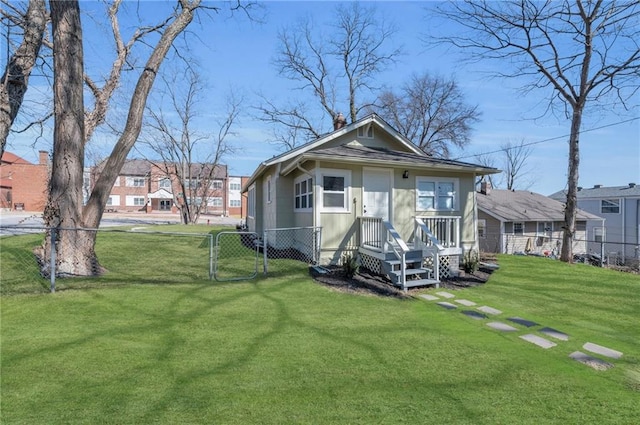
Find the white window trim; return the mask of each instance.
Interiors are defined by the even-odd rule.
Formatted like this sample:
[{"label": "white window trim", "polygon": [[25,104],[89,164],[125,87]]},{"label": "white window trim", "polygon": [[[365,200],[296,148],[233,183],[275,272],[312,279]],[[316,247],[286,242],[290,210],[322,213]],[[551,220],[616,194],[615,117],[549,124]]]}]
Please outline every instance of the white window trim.
[{"label": "white window trim", "polygon": [[[307,191],[305,196],[311,195],[312,203],[313,201],[313,178],[308,175],[304,174],[294,179],[293,200],[293,208],[295,213],[313,212],[313,207],[300,208],[296,208],[295,201],[298,196],[302,196],[302,194],[296,196],[295,189],[296,185],[297,185],[304,181],[307,181]],[[311,180],[311,186],[309,187],[308,181]]]},{"label": "white window trim", "polygon": [[[536,222],[536,236],[550,238],[552,237],[554,228],[553,223],[554,222],[546,222],[539,221],[541,222]],[[543,232],[540,232],[540,224],[547,225],[545,224],[550,224],[550,228],[548,231],[543,229]],[[546,225],[545,228],[546,229]]]},{"label": "white window trim", "polygon": [[[486,223],[486,219],[479,219],[477,220],[478,232],[478,238],[481,239],[486,239],[486,228],[487,230]],[[480,231],[481,227],[483,230],[482,234],[481,236]]]},{"label": "white window trim", "polygon": [[268,175],[266,181],[266,192],[267,203],[272,203],[272,180],[270,175]]},{"label": "white window trim", "polygon": [[[524,235],[525,233],[525,223],[523,222],[513,222],[512,225],[512,234],[515,235]],[[516,224],[520,224],[522,229],[522,233],[516,233]]]},{"label": "white window trim", "polygon": [[247,217],[250,218],[255,218],[256,210],[256,188],[255,183],[248,188],[247,193]]},{"label": "white window trim", "polygon": [[[319,210],[324,213],[351,213],[351,204],[349,201],[351,198],[351,171],[343,169],[328,169],[324,168],[319,170],[319,178],[316,184],[319,189],[319,192],[317,202]],[[337,177],[344,177],[344,202],[343,207],[324,207],[324,176]]]},{"label": "white window trim", "polygon": [[[359,138],[369,139],[373,139],[374,137],[374,130],[373,126],[370,122],[368,125],[362,126],[358,128],[358,133],[357,133]],[[365,132],[366,129],[366,134]]]},{"label": "white window trim", "polygon": [[[458,211],[459,207],[459,179],[457,178],[434,177],[426,176],[417,176],[415,182],[415,211],[434,211],[443,212]],[[419,192],[418,190],[419,182],[433,182],[434,184],[435,197],[434,202],[435,208],[423,209],[419,207]],[[453,204],[453,208],[449,209],[438,209],[438,183],[453,183],[454,189]]]},{"label": "white window trim", "polygon": [[[607,199],[601,199],[600,202],[600,210],[601,214],[620,214],[621,210],[621,205],[620,198],[609,198]],[[603,211],[603,203],[606,202],[617,203],[618,211],[619,212],[612,212],[606,211],[608,212]]]}]

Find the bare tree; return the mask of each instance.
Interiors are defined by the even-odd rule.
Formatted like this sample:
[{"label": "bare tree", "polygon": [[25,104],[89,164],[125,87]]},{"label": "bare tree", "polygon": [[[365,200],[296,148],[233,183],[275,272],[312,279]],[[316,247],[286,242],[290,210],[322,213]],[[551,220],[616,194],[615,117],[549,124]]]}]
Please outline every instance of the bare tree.
[{"label": "bare tree", "polygon": [[[173,13],[166,21],[139,77],[132,93],[127,119],[121,134],[105,164],[86,205],[82,206],[82,176],[86,130],[84,122],[84,102],[82,96],[84,77],[83,71],[82,32],[77,1],[52,2],[52,23],[54,30],[54,64],[55,122],[53,163],[48,202],[44,214],[45,224],[58,230],[57,252],[57,272],[63,275],[92,275],[100,272],[94,249],[95,243],[95,232],[73,232],[64,229],[81,227],[93,229],[98,227],[111,189],[127,156],[140,134],[146,101],[160,67],[174,41],[191,22],[197,9],[201,7],[200,0],[179,0]],[[45,244],[43,263],[47,260],[49,247]]]},{"label": "bare tree", "polygon": [[15,5],[6,0],[2,0],[2,8],[0,12],[7,32],[5,40],[8,54],[12,38],[10,34],[11,28],[20,28],[22,41],[8,59],[0,84],[0,158],[4,152],[8,135],[22,105],[28,86],[28,81],[37,59],[42,45],[45,29],[48,21],[44,0],[29,0],[27,11],[22,11]]},{"label": "bare tree", "polygon": [[637,24],[640,13],[640,3],[633,1],[576,0],[550,1],[517,0],[496,2],[468,0],[463,2],[453,2],[439,9],[439,14],[459,26],[452,35],[437,36],[435,40],[461,48],[472,60],[493,59],[500,61],[501,66],[495,75],[508,78],[524,78],[529,80],[523,91],[544,90],[548,96],[548,111],[561,111],[570,122],[567,193],[561,261],[572,262],[572,247],[577,209],[577,192],[580,160],[579,141],[582,119],[587,106],[593,104],[612,106],[619,104],[626,108],[630,99],[639,90],[640,64],[640,28]]},{"label": "bare tree", "polygon": [[[498,168],[496,165],[497,161],[497,157],[493,154],[489,153],[482,153],[474,156],[476,163],[488,168]],[[499,184],[497,180],[496,175],[492,174],[485,175],[479,176],[475,183],[476,186],[483,182],[488,182],[491,188],[498,188]]]},{"label": "bare tree", "polygon": [[528,167],[528,160],[532,152],[532,148],[525,143],[523,139],[517,143],[507,142],[501,146],[504,161],[503,172],[505,177],[507,190],[514,190],[518,188],[526,190],[531,186],[531,182],[527,180],[531,170]]},{"label": "bare tree", "polygon": [[472,124],[478,121],[480,116],[477,106],[472,106],[466,103],[462,92],[454,80],[424,73],[420,75],[415,74],[396,92],[389,88],[385,90],[379,95],[377,103],[372,109],[384,118],[401,133],[429,155],[444,157],[449,157],[451,145],[461,148],[469,144]]},{"label": "bare tree", "polygon": [[356,1],[347,5],[338,5],[332,22],[329,27],[331,35],[324,38],[309,19],[301,21],[295,26],[282,30],[279,35],[280,49],[274,62],[278,73],[299,84],[298,89],[309,94],[315,103],[315,108],[297,101],[281,107],[262,96],[262,104],[256,108],[260,119],[286,129],[275,135],[275,141],[290,148],[299,143],[300,139],[307,140],[327,132],[322,123],[328,118],[333,123],[339,112],[339,105],[343,105],[350,120],[355,121],[361,111],[371,104],[364,99],[378,89],[375,83],[375,77],[390,66],[401,53],[400,48],[388,47],[395,29],[376,17],[375,9],[365,7]]},{"label": "bare tree", "polygon": [[152,166],[173,183],[173,202],[180,208],[182,220],[185,224],[196,223],[201,213],[207,209],[209,199],[223,191],[214,184],[227,178],[226,173],[220,176],[220,171],[224,169],[220,164],[221,158],[233,150],[228,140],[233,134],[233,126],[237,123],[243,98],[231,93],[226,97],[225,111],[215,120],[218,130],[214,133],[206,133],[195,129],[197,119],[202,117],[203,107],[201,101],[205,86],[201,74],[191,66],[186,66],[182,72],[177,71],[163,74],[163,82],[166,90],[162,92],[162,99],[170,104],[170,110],[166,113],[161,103],[147,108],[148,117],[143,146],[148,147],[160,161],[151,160]]}]

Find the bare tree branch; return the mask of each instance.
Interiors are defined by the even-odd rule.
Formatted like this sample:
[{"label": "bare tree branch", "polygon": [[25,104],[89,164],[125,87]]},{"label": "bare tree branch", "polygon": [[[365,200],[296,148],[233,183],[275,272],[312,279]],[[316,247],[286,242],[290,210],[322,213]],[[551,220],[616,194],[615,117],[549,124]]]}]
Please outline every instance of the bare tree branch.
[{"label": "bare tree branch", "polygon": [[[22,42],[9,59],[0,81],[0,158],[4,152],[9,131],[22,105],[28,86],[28,82],[31,72],[35,65],[42,43],[48,19],[44,0],[30,0],[26,11],[22,13],[7,2],[2,0],[3,7],[9,7],[13,13],[2,11],[3,21],[6,20],[23,29]],[[10,41],[9,31],[12,25],[6,24],[7,33],[6,42],[8,47]]]},{"label": "bare tree branch", "polygon": [[625,108],[629,107],[628,103],[639,90],[640,66],[640,28],[637,24],[640,13],[640,3],[634,1],[573,0],[539,2],[532,0],[517,0],[496,2],[468,0],[462,2],[452,2],[438,9],[438,14],[455,25],[450,27],[455,33],[432,36],[434,43],[444,43],[462,49],[471,61],[494,59],[499,61],[501,68],[494,73],[497,77],[518,78],[525,82],[523,88],[527,92],[540,89],[547,93],[549,111],[561,110],[570,123],[568,174],[564,229],[561,260],[572,261],[572,242],[575,231],[579,161],[579,138],[583,114],[591,104],[609,107],[621,105]]}]

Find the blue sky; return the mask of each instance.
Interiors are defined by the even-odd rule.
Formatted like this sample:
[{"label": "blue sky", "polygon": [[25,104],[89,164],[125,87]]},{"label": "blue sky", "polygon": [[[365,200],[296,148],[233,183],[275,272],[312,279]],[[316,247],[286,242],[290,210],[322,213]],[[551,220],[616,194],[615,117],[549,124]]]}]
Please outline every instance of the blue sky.
[{"label": "blue sky", "polygon": [[[469,162],[475,162],[474,154],[496,151],[507,141],[531,143],[532,152],[528,161],[530,190],[547,195],[566,187],[569,121],[550,116],[534,120],[530,118],[539,116],[543,107],[542,100],[547,93],[533,92],[524,97],[517,89],[519,82],[488,79],[483,72],[496,64],[463,65],[454,54],[443,49],[428,49],[421,40],[426,28],[428,9],[434,2],[376,2],[376,8],[390,22],[394,22],[399,27],[393,43],[402,45],[406,53],[393,67],[380,76],[380,82],[392,86],[400,84],[413,73],[429,72],[455,78],[470,104],[477,104],[482,115],[472,134],[472,143],[463,152],[455,151],[453,156]],[[191,44],[207,76],[209,85],[207,105],[215,109],[223,92],[230,87],[243,92],[247,98],[245,108],[248,113],[256,92],[260,91],[277,100],[299,95],[291,84],[278,75],[271,62],[277,50],[277,31],[306,15],[311,15],[316,23],[329,22],[337,2],[265,2],[263,24],[238,17],[230,19],[223,13],[190,29],[199,38]],[[637,96],[632,102],[637,108],[631,112],[595,109],[584,118],[581,142],[580,186],[587,187],[597,184],[609,186],[625,185],[631,182],[640,183],[640,124],[638,106],[640,102]],[[269,128],[246,115],[236,130],[238,135],[233,141],[239,151],[226,159],[231,175],[250,175],[259,163],[281,152],[280,148],[265,142],[270,136]],[[8,149],[32,161],[37,160],[37,149],[50,149],[50,135],[32,146],[33,136],[10,136]],[[86,48],[89,66],[98,67],[100,62],[90,59],[100,50],[95,43]],[[102,134],[95,143],[108,143],[109,136]],[[160,5],[145,1],[140,4],[141,9]],[[85,35],[85,41],[97,35],[90,30]],[[97,3],[81,3],[82,7],[96,7]]]}]

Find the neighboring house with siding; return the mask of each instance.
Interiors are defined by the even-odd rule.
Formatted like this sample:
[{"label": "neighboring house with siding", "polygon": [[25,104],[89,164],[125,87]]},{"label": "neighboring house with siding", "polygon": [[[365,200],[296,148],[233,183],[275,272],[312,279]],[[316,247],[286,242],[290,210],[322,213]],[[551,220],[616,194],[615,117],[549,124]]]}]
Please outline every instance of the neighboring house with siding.
[{"label": "neighboring house with siding", "polygon": [[[542,255],[559,255],[562,242],[564,222],[564,204],[548,197],[528,191],[491,189],[489,183],[481,183],[481,190],[477,193],[479,246],[485,252],[514,254],[519,252]],[[588,253],[587,237],[590,231],[595,227],[602,229],[604,219],[579,209],[577,216],[576,227],[572,248],[574,253]]]},{"label": "neighboring house with siding", "polygon": [[[261,163],[245,185],[248,201],[247,229],[260,235],[266,230],[297,227],[322,228],[318,258],[312,260],[321,264],[339,264],[345,255],[358,255],[366,268],[388,275],[393,283],[404,288],[434,283],[442,273],[456,273],[459,259],[464,252],[478,247],[475,193],[475,180],[480,175],[498,173],[496,169],[463,162],[437,158],[427,155],[378,116],[373,114],[348,125],[340,119],[334,123],[334,131],[306,144]],[[291,248],[274,239],[257,242],[278,249]],[[428,272],[409,263],[409,258],[419,265],[437,260]],[[409,275],[420,278],[408,279]]]},{"label": "neighboring house with siding", "polygon": [[[591,188],[578,188],[577,197],[578,208],[599,216],[605,219],[604,229],[594,229],[593,233],[589,233],[589,239],[595,241],[600,245],[600,241],[605,241],[604,254],[612,261],[615,256],[621,262],[631,259],[638,259],[640,254],[640,187],[633,183],[623,186],[606,187],[601,185],[595,185]],[[566,191],[559,191],[549,196],[561,202],[566,202]]]}]

